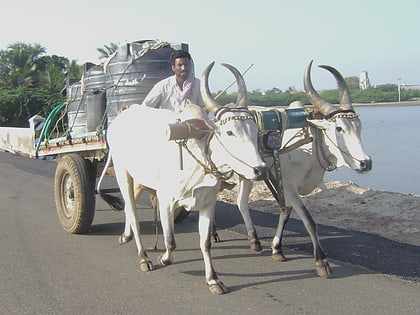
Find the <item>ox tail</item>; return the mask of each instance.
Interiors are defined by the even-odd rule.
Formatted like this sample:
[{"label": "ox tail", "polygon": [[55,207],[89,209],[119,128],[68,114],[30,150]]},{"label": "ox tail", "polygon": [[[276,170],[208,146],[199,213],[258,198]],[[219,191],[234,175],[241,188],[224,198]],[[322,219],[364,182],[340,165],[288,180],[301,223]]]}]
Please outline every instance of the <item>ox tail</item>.
[{"label": "ox tail", "polygon": [[110,207],[116,211],[119,211],[124,210],[124,201],[120,198],[107,193],[103,191],[100,187],[109,167],[110,167],[112,159],[111,154],[109,149],[107,160],[97,184],[97,192],[100,196]]}]

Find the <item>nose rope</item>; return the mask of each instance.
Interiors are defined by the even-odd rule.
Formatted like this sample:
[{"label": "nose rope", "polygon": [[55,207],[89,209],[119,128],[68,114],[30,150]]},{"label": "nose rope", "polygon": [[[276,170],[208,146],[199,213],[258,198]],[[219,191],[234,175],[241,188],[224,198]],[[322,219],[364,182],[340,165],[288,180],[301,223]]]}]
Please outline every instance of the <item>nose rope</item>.
[{"label": "nose rope", "polygon": [[351,154],[350,153],[345,151],[338,146],[329,136],[324,129],[322,132],[334,146],[335,147],[344,155],[348,156],[354,160],[360,163],[362,162],[362,160],[355,157]]},{"label": "nose rope", "polygon": [[[186,140],[182,142],[182,145],[198,164],[202,166],[205,172],[214,174],[216,176],[220,177],[225,180],[233,176],[233,170],[225,172],[220,171],[211,158],[208,148],[211,139],[214,135],[221,146],[231,157],[253,170],[256,169],[255,168],[243,160],[239,158],[230,152],[223,143],[220,137],[214,130],[208,138],[206,146],[206,158],[210,167],[207,166],[197,158],[189,148],[188,148]],[[238,116],[230,116],[223,119],[219,119],[215,118],[212,120],[216,123],[219,123],[219,125],[223,125],[230,121],[239,120],[241,121],[250,120],[254,121],[254,117],[250,114],[248,110],[243,108],[231,109],[223,108],[223,112],[215,117],[221,117],[222,113],[239,111],[237,112],[246,112],[250,115]]]},{"label": "nose rope", "polygon": [[[350,119],[351,120],[359,117],[358,116],[353,110],[342,111],[344,110],[338,112],[331,117],[330,116],[327,120],[335,123],[338,118],[346,119]],[[337,149],[343,154],[347,156],[360,163],[363,161],[359,159],[358,159],[351,154],[342,150],[328,135],[325,131],[326,130],[322,130],[324,134]]]},{"label": "nose rope", "polygon": [[[230,156],[236,160],[252,169],[254,169],[254,167],[250,165],[250,164],[239,158],[229,151],[223,143],[220,137],[216,132],[215,134],[216,138],[222,147]],[[254,120],[254,117],[251,115],[248,115],[244,116],[231,116],[219,121],[219,125],[223,125],[230,121],[237,120],[245,121],[246,120]]]},{"label": "nose rope", "polygon": [[[315,148],[315,152],[314,152],[318,161],[318,162],[323,169],[328,172],[335,170],[337,167],[337,165],[329,160],[324,149],[325,145],[325,143],[323,147],[321,144],[321,140],[319,138],[325,135],[324,130],[323,130],[316,128],[314,131],[318,133],[318,137],[314,135],[313,139]],[[329,165],[325,166],[324,166],[321,160],[321,158]]]},{"label": "nose rope", "polygon": [[211,132],[211,135],[209,136],[209,140],[207,141],[205,150],[206,152],[206,156],[205,156],[209,165],[210,166],[204,165],[206,164],[201,161],[200,161],[196,155],[188,148],[187,143],[187,139],[182,140],[182,145],[185,149],[196,162],[204,169],[205,173],[209,174],[213,174],[213,175],[222,179],[222,180],[226,180],[232,177],[233,175],[233,170],[231,170],[224,172],[220,171],[215,164],[211,159],[210,155],[208,153],[208,148],[211,137],[213,137],[214,133],[215,132]]}]

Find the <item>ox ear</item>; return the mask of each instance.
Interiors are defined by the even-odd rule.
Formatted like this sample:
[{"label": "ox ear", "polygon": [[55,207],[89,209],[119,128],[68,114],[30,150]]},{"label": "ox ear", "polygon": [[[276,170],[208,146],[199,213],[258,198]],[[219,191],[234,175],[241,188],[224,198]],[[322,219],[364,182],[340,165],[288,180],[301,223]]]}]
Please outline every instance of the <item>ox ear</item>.
[{"label": "ox ear", "polygon": [[322,130],[326,130],[331,129],[332,123],[329,121],[325,119],[324,120],[322,116],[320,117],[315,117],[312,119],[308,120],[308,123],[311,125],[315,126],[317,129]]},{"label": "ox ear", "polygon": [[190,126],[190,130],[191,138],[198,139],[202,138],[203,137],[211,131],[213,130],[205,120],[199,119],[192,119],[185,122],[186,123]]}]

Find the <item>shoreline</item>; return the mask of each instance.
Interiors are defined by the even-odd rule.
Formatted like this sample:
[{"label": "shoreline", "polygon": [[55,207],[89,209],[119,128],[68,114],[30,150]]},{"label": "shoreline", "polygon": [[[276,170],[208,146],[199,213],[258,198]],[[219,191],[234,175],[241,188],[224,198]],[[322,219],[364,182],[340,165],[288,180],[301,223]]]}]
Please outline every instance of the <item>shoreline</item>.
[{"label": "shoreline", "polygon": [[420,101],[403,101],[399,102],[381,102],[363,103],[353,103],[353,106],[359,106],[363,107],[374,106],[420,106]]},{"label": "shoreline", "polygon": [[[316,188],[311,194],[301,197],[316,223],[345,229],[377,235],[395,241],[420,247],[420,196],[416,196],[395,192],[381,191],[363,187],[353,183],[345,183],[337,181],[324,182],[325,188]],[[278,205],[271,193],[263,182],[256,182],[251,192],[249,202],[250,208],[279,215]],[[235,205],[238,187],[234,187],[230,192],[225,190],[218,195],[219,200]],[[300,220],[300,218],[293,211],[291,217]]]}]

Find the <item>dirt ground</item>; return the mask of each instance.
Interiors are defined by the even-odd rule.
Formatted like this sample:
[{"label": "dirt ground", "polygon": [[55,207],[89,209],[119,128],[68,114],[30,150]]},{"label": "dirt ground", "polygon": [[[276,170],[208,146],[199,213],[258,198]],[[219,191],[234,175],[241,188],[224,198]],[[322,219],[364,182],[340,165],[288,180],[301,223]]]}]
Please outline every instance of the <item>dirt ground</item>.
[{"label": "dirt ground", "polygon": [[[370,233],[403,243],[420,246],[420,196],[390,192],[372,190],[358,186],[352,183],[328,182],[325,189],[317,189],[307,196],[302,197],[304,202],[317,223],[345,229]],[[267,211],[273,213],[278,213],[278,205],[263,181],[255,184],[250,197],[250,208]],[[236,205],[237,187],[229,191],[224,191],[219,194],[219,199]],[[295,214],[291,215],[296,218]]]}]

